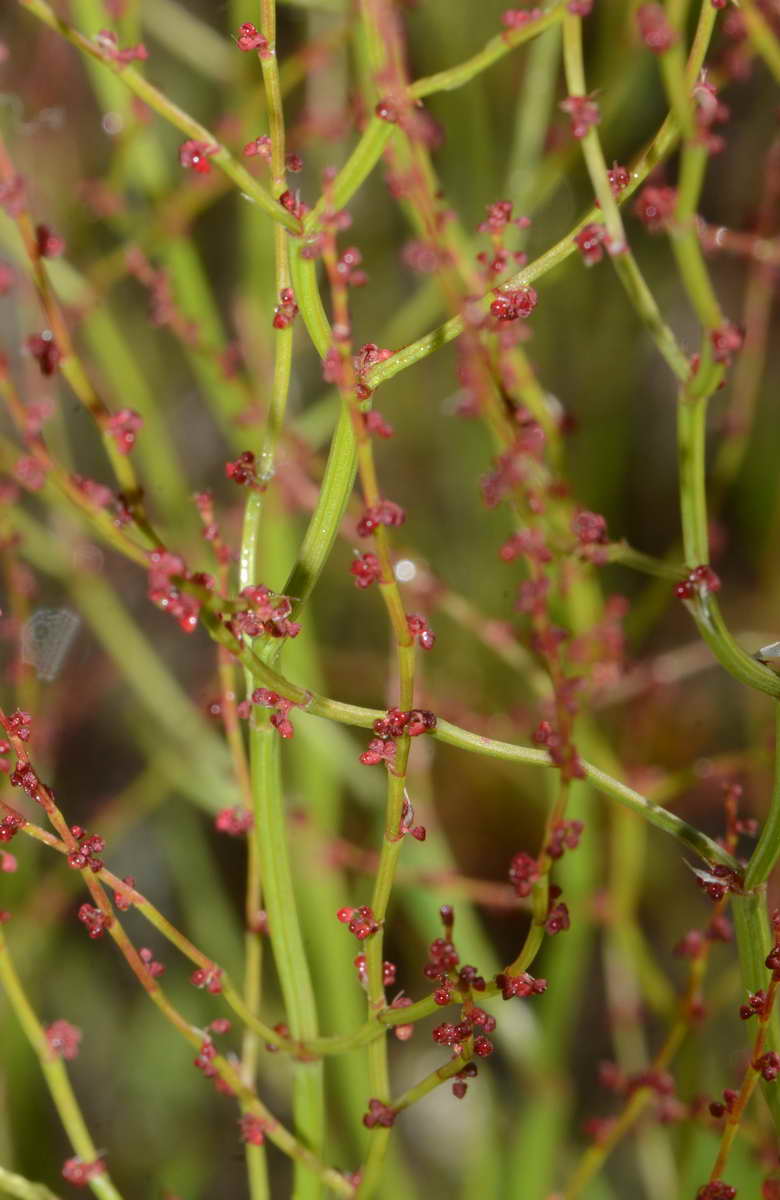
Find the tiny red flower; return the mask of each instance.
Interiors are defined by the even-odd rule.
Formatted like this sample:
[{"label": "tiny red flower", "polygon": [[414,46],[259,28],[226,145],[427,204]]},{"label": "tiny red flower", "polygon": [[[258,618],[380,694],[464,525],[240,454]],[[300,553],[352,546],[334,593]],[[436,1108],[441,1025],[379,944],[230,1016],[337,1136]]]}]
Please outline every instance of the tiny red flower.
[{"label": "tiny red flower", "polygon": [[84,1162],[79,1156],[69,1158],[62,1166],[62,1175],[66,1181],[77,1187],[85,1187],[95,1178],[105,1173],[106,1168],[104,1160],[99,1158],[91,1162]]},{"label": "tiny red flower", "polygon": [[238,805],[231,808],[226,808],[217,813],[214,824],[217,830],[230,836],[237,837],[243,836],[250,831],[253,825],[253,816],[249,810]]},{"label": "tiny red flower", "polygon": [[239,1122],[241,1138],[245,1143],[256,1146],[260,1146],[264,1144],[267,1125],[265,1121],[254,1114],[246,1113],[241,1117]]},{"label": "tiny red flower", "polygon": [[490,307],[491,314],[500,322],[508,322],[528,318],[536,306],[538,297],[534,288],[523,288],[502,290],[498,292]]},{"label": "tiny red flower", "polygon": [[579,250],[586,265],[591,266],[601,261],[603,257],[606,238],[606,230],[602,224],[593,222],[586,225],[577,233],[573,239]]},{"label": "tiny red flower", "polygon": [[29,352],[38,364],[42,375],[47,376],[53,375],[60,363],[63,357],[51,331],[45,329],[42,333],[32,335],[27,338],[26,345]]},{"label": "tiny red flower", "polygon": [[261,136],[246,144],[243,151],[244,157],[259,157],[268,162],[271,162],[272,146],[271,138],[267,135],[261,135]]},{"label": "tiny red flower", "polygon": [[110,417],[107,423],[108,432],[115,439],[119,451],[123,454],[129,454],[135,444],[137,434],[143,423],[141,415],[129,408],[123,408]]},{"label": "tiny red flower", "polygon": [[47,226],[43,224],[38,224],[35,230],[37,254],[41,257],[57,257],[64,253],[65,247],[65,242],[63,238],[54,232]]},{"label": "tiny red flower", "polygon": [[237,39],[237,45],[240,50],[245,52],[258,51],[260,58],[265,59],[271,57],[268,40],[258,31],[253,23],[247,21],[241,25]]},{"label": "tiny red flower", "polygon": [[637,23],[640,36],[646,47],[654,53],[659,55],[668,51],[678,40],[678,35],[669,22],[663,7],[660,3],[645,3],[640,6],[636,14]]},{"label": "tiny red flower", "polygon": [[569,115],[571,123],[571,131],[573,136],[578,139],[585,137],[589,129],[599,123],[600,115],[598,104],[589,96],[571,95],[560,103],[560,108]]},{"label": "tiny red flower", "polygon": [[48,1044],[51,1049],[58,1057],[71,1061],[77,1057],[82,1036],[81,1030],[63,1019],[58,1019],[48,1026],[45,1031]]},{"label": "tiny red flower", "polygon": [[369,1099],[369,1111],[363,1116],[363,1124],[368,1128],[373,1128],[377,1126],[384,1127],[389,1127],[393,1125],[397,1114],[392,1108],[376,1098]]},{"label": "tiny red flower", "polygon": [[521,29],[530,23],[539,19],[542,14],[541,8],[528,9],[509,9],[504,11],[501,18],[502,22],[506,29],[511,30],[516,30]]},{"label": "tiny red flower", "polygon": [[659,232],[666,228],[673,215],[676,203],[677,195],[675,188],[649,185],[642,189],[634,204],[633,212],[646,226],[650,233]]},{"label": "tiny red flower", "polygon": [[381,565],[377,556],[370,552],[361,554],[350,564],[350,570],[355,580],[355,585],[363,590],[381,579]]},{"label": "tiny red flower", "polygon": [[179,164],[186,169],[190,169],[202,174],[208,174],[211,170],[209,158],[217,152],[217,147],[204,142],[193,139],[188,139],[179,147]]}]

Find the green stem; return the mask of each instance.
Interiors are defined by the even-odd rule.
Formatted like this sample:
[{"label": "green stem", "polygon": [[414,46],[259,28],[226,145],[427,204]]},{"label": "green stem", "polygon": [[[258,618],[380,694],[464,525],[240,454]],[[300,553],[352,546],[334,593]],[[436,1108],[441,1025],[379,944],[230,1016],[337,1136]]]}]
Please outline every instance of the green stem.
[{"label": "green stem", "polygon": [[293,233],[300,232],[299,222],[280,205],[269,193],[230,153],[210,131],[176,105],[163,93],[152,85],[133,66],[126,66],[105,57],[98,46],[56,15],[46,0],[18,0],[19,4],[83,53],[97,61],[119,78],[142,101],[190,138],[204,142],[216,150],[209,160],[224,172],[248,198],[255,202],[267,215]]},{"label": "green stem", "polygon": [[432,1072],[417,1084],[413,1086],[392,1102],[392,1106],[397,1112],[409,1107],[442,1084],[456,1076],[464,1067],[467,1061],[463,1056],[459,1056]]},{"label": "green stem", "polygon": [[[581,140],[582,151],[607,232],[608,248],[618,275],[639,316],[649,331],[665,360],[678,379],[684,381],[690,376],[690,365],[672,330],[664,320],[656,302],[627,244],[618,204],[610,185],[598,131],[594,125]],[[564,60],[569,91],[571,95],[584,95],[586,91],[582,46],[581,18],[567,13],[563,25]]]},{"label": "green stem", "polygon": [[[415,1103],[462,1070],[466,1060],[462,1057],[457,1057],[434,1071],[391,1103],[390,1107],[399,1112]],[[370,1148],[361,1179],[360,1195],[368,1197],[373,1193],[381,1178],[385,1151],[392,1129],[379,1126],[372,1131]]]},{"label": "green stem", "polygon": [[608,563],[616,563],[631,569],[659,578],[674,581],[678,581],[685,576],[685,568],[681,565],[659,559],[636,549],[624,541],[610,543],[605,549]]},{"label": "green stem", "polygon": [[722,666],[736,679],[759,691],[776,698],[780,698],[780,679],[771,669],[757,661],[737,644],[724,623],[719,607],[713,596],[707,596],[705,600],[688,605],[694,617],[700,634]]},{"label": "green stem", "polygon": [[712,285],[695,225],[696,208],[700,197],[709,156],[708,148],[697,143],[687,143],[682,150],[677,202],[671,231],[672,245],[683,281],[690,299],[705,330],[710,331],[718,328],[723,322],[723,315]]},{"label": "green stem", "polygon": [[[265,906],[268,914],[270,939],[291,1035],[297,1042],[317,1037],[317,1015],[315,997],[298,918],[289,854],[280,769],[279,735],[269,722],[255,715],[250,726],[250,756],[254,802],[255,824],[251,835],[256,839],[261,864]],[[315,1150],[322,1145],[324,1116],[321,1061],[296,1064],[294,1083],[294,1107],[297,1137]],[[301,1163],[301,1171],[296,1171],[294,1195],[302,1199],[319,1195],[319,1180]]]},{"label": "green stem", "polygon": [[706,425],[707,397],[690,398],[683,392],[677,407],[677,434],[680,504],[685,561],[689,569],[709,562],[709,539],[706,490]]},{"label": "green stem", "polygon": [[767,881],[780,856],[780,702],[775,707],[775,776],[769,812],[758,842],[750,859],[745,879],[745,889],[749,890],[757,888]]},{"label": "green stem", "polygon": [[[271,942],[292,1037],[314,1037],[318,1032],[316,1006],[298,920],[287,848],[278,738],[265,713],[252,719],[250,734],[251,785],[254,826],[250,834],[248,888],[259,895],[261,878],[271,929]],[[258,473],[262,490],[251,493],[245,509],[239,569],[240,589],[258,583],[258,556],[265,491],[275,473],[277,445],[281,437],[288,398],[292,359],[293,323],[275,332],[274,375],[264,434],[258,458]],[[274,193],[278,196],[286,190],[285,124],[276,50],[276,0],[260,0],[260,30],[271,52],[258,55],[262,69],[271,145],[271,171]],[[321,1064],[297,1063],[294,1068],[293,1111],[297,1135],[316,1153],[321,1153],[324,1136],[323,1074]],[[275,288],[279,300],[290,286],[289,237],[284,228],[274,225]],[[294,1166],[293,1193],[297,1200],[317,1200],[321,1193],[320,1181],[299,1159]],[[264,1163],[248,1160],[253,1200],[268,1193],[269,1185]],[[246,965],[259,971],[259,948]],[[252,691],[251,677],[247,675],[247,693]],[[253,917],[247,912],[249,937]],[[259,993],[259,978],[251,991]]]},{"label": "green stem", "polygon": [[[619,208],[609,182],[607,168],[596,127],[592,125],[581,139],[582,152],[607,231],[609,253],[614,256],[624,253],[626,246],[626,240]],[[563,43],[564,63],[567,86],[570,96],[586,96],[586,85],[582,49],[582,18],[571,13],[566,10],[563,21]]]},{"label": "green stem", "polygon": [[[45,1033],[28,999],[11,960],[5,935],[0,925],[0,980],[9,1002],[36,1056],[58,1114],[75,1154],[86,1164],[95,1162],[100,1156],[89,1133],[62,1059],[50,1046]],[[107,1173],[103,1172],[88,1180],[90,1189],[100,1200],[123,1200]]]},{"label": "green stem", "polygon": [[681,15],[673,10],[680,7],[671,0],[667,5],[666,19],[676,35],[672,45],[659,56],[661,72],[672,111],[680,128],[687,139],[692,139],[695,131],[689,84],[685,72],[684,50],[680,32],[683,22],[679,19]]},{"label": "green stem", "polygon": [[[373,368],[366,380],[368,386],[374,388],[458,337],[464,330],[463,316],[457,315],[416,341],[401,349],[389,359]],[[518,288],[527,286],[565,261],[577,248],[573,238],[584,226],[603,217],[600,208],[593,206],[562,239],[509,280],[504,286]],[[647,147],[632,164],[629,171],[631,180],[618,199],[620,205],[624,204],[636,191],[655,168],[673,149],[680,136],[679,127],[670,115]],[[693,86],[701,68],[712,33],[716,12],[708,2],[702,8],[699,22],[686,69],[689,86]],[[488,294],[484,298],[486,305],[492,294]]]},{"label": "green stem", "polygon": [[[774,943],[767,914],[765,892],[762,888],[744,895],[731,895],[731,905],[743,984],[750,994],[767,987],[768,975],[765,960]],[[775,1086],[769,1084],[762,1087],[762,1091],[773,1118],[776,1130],[780,1133],[780,1094]],[[777,1051],[780,1046],[780,1013],[775,1003],[770,1019],[768,1034],[768,1048]]]},{"label": "green stem", "polygon": [[518,46],[532,39],[558,23],[565,14],[565,2],[560,1],[536,19],[516,30],[508,30],[491,38],[481,50],[460,64],[415,81],[408,89],[409,95],[416,99],[441,91],[449,91],[461,87]]},{"label": "green stem", "polygon": [[381,157],[387,144],[395,130],[394,125],[373,115],[350,156],[329,187],[327,195],[323,195],[304,221],[304,234],[310,234],[316,230],[325,209],[339,210],[345,207],[374,168]]},{"label": "green stem", "polygon": [[[675,815],[649,801],[634,790],[591,764],[584,761],[586,775],[598,790],[641,814],[647,821],[673,836],[709,862],[723,863],[738,869],[737,861],[716,842]],[[255,657],[242,659],[259,683],[285,696],[312,714],[363,728],[370,728],[376,719],[384,715],[381,711],[348,704],[315,694],[292,683]],[[459,748],[503,760],[551,768],[553,764],[546,752],[491,739],[441,720],[432,734],[436,739]],[[753,686],[774,695],[780,695],[780,679],[738,648],[717,623],[717,608],[711,599],[708,618],[713,627],[712,640],[718,646],[720,662],[726,654],[731,665],[735,661],[743,679],[746,672]],[[213,635],[221,640],[227,639],[234,653],[242,654],[221,625],[204,612],[204,619]]]},{"label": "green stem", "polygon": [[[289,1132],[273,1115],[252,1089],[245,1084],[238,1068],[222,1055],[218,1054],[210,1061],[216,1072],[236,1097],[243,1112],[257,1116],[268,1138],[298,1166],[308,1171],[337,1194],[349,1197],[354,1195],[354,1187],[341,1173],[326,1165],[318,1155],[311,1150],[308,1144]],[[191,1024],[170,1002],[156,980],[151,978],[115,914],[108,931],[150,999],[167,1020],[191,1046],[199,1050],[206,1035]]]},{"label": "green stem", "polygon": [[0,1193],[22,1200],[60,1200],[46,1185],[33,1182],[22,1176],[0,1166]]},{"label": "green stem", "polygon": [[756,5],[754,0],[741,0],[740,13],[747,29],[749,38],[755,50],[763,59],[776,82],[780,83],[780,44],[771,27]]},{"label": "green stem", "polygon": [[623,254],[616,256],[613,261],[616,272],[638,315],[649,332],[666,363],[679,381],[684,383],[690,376],[690,362],[670,326],[666,323],[645,279],[640,270],[633,254],[629,249]]},{"label": "green stem", "polygon": [[336,539],[355,479],[356,469],[356,444],[351,418],[346,410],[342,409],[332,442],[316,505],[302,542],[296,561],[284,586],[284,593],[293,598],[296,611],[310,596],[324,568]]}]

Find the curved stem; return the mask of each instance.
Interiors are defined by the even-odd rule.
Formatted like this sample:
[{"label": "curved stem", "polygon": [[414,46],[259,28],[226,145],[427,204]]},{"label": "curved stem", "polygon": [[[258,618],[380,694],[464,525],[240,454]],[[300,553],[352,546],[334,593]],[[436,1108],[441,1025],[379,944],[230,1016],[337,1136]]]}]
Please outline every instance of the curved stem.
[{"label": "curved stem", "polygon": [[[462,316],[457,315],[411,344],[402,348],[389,359],[373,368],[368,374],[366,382],[373,389],[461,335],[464,328]],[[680,136],[680,131],[673,117],[669,115],[650,143],[630,167],[630,182],[617,200],[621,206],[633,195],[659,163],[672,151]],[[526,286],[555,268],[577,251],[573,237],[586,225],[601,218],[601,209],[593,206],[562,239],[509,280],[504,286],[518,288]],[[706,1],[702,6],[698,27],[686,67],[687,84],[692,87],[701,69],[712,33],[716,12]],[[486,307],[491,294],[484,296]]]},{"label": "curved stem", "polygon": [[[627,785],[617,780],[591,763],[583,762],[586,775],[598,790],[638,812],[650,823],[675,837],[707,861],[721,863],[739,869],[738,863],[719,844],[672,813],[649,801]],[[226,630],[208,614],[204,614],[204,619],[213,635],[219,640],[227,638],[234,653],[240,656],[260,684],[280,693],[312,714],[363,728],[370,728],[376,719],[384,715],[381,711],[348,704],[315,694],[294,684],[249,653],[250,657],[234,644]],[[546,752],[495,740],[440,720],[430,736],[453,746],[503,760],[551,768],[553,764]],[[774,695],[780,693],[780,680],[734,645],[733,654],[746,672],[755,671],[758,681],[753,684]],[[728,639],[720,635],[716,640],[720,650],[729,645]],[[710,601],[711,611],[716,612],[716,606]],[[764,684],[765,675],[769,684]]]},{"label": "curved stem", "polygon": [[5,1195],[17,1198],[17,1200],[60,1200],[49,1188],[42,1184],[36,1183],[18,1174],[0,1166],[0,1191]]}]

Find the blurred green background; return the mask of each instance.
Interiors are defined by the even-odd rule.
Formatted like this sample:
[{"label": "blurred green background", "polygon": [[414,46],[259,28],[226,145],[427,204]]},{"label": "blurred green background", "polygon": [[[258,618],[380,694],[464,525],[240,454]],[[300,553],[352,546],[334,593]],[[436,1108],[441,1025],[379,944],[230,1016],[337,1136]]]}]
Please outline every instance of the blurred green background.
[{"label": "blurred green background", "polygon": [[[212,487],[225,537],[238,544],[242,497],[224,477],[224,461],[256,443],[273,360],[271,225],[220,177],[185,174],[178,165],[179,133],[135,107],[120,83],[6,0],[0,15],[0,124],[17,167],[27,179],[33,213],[66,237],[67,253],[50,268],[93,379],[114,408],[127,404],[146,418],[135,456],[156,521],[194,569],[210,569],[190,493]],[[3,702],[35,713],[36,757],[69,819],[106,834],[111,870],[133,875],[155,903],[236,977],[240,976],[243,848],[213,832],[212,813],[237,799],[219,726],[205,711],[218,692],[214,649],[202,631],[188,638],[148,602],[142,572],[92,543],[75,516],[27,494],[4,522],[21,540],[2,549]],[[639,1065],[663,1040],[670,1000],[687,978],[671,947],[710,911],[676,845],[580,788],[588,822],[582,849],[560,868],[574,928],[545,948],[537,972],[552,980],[546,997],[499,1008],[501,1041],[461,1104],[443,1087],[398,1123],[383,1196],[472,1196],[542,1200],[556,1191],[584,1146],[583,1120],[616,1111],[616,1100],[596,1085],[598,1060],[620,1056]],[[90,944],[76,918],[80,881],[44,848],[17,838],[18,871],[0,878],[0,905],[14,912],[8,934],[17,967],[44,1023],[63,1017],[85,1030],[72,1077],[95,1139],[126,1197],[239,1198],[247,1194],[234,1107],[209,1089],[107,941]],[[456,346],[448,346],[385,385],[376,400],[397,434],[376,447],[382,490],[409,510],[393,549],[416,564],[408,608],[428,612],[439,640],[419,668],[425,706],[467,727],[526,744],[538,719],[524,618],[514,608],[520,569],[501,564],[496,553],[513,526],[505,508],[486,510],[479,493],[493,450],[480,422],[459,417]],[[543,279],[525,347],[544,387],[568,416],[564,473],[579,504],[606,515],[611,535],[656,556],[675,555],[678,533],[674,384],[606,262],[587,270],[577,255]],[[769,793],[770,701],[750,694],[713,665],[668,585],[610,566],[599,572],[605,591],[629,597],[625,673],[591,713],[606,759],[714,837],[722,834],[721,780],[739,780],[750,812],[762,818]],[[539,774],[427,744],[414,749],[410,790],[429,841],[407,847],[387,937],[400,988],[422,996],[425,946],[438,932],[438,904],[453,902],[460,958],[493,972],[517,947],[528,919],[514,905],[473,904],[442,872],[504,884],[511,854],[538,846],[551,781]],[[589,183],[557,102],[565,95],[554,29],[462,87],[425,103],[444,135],[433,157],[449,207],[472,233],[490,202],[509,197],[533,221],[524,247],[532,258],[565,234],[591,201]],[[362,1021],[365,1001],[351,963],[357,948],[332,915],[342,903],[367,901],[366,869],[340,862],[336,837],[369,849],[379,844],[382,778],[356,763],[364,738],[302,715],[284,752],[293,855],[324,1030],[346,1031]],[[711,407],[712,461],[718,464],[724,426],[738,404],[746,435],[743,458],[713,481],[716,561],[729,625],[748,651],[779,637],[777,319],[765,268],[765,363],[759,378],[728,382]],[[250,0],[216,4],[144,0],[119,21],[120,46],[143,38],[151,54],[144,73],[237,152],[266,128],[256,60],[235,50],[230,34],[258,13]],[[291,149],[303,155],[302,196],[314,200],[325,165],[341,165],[355,140],[355,14],[346,2],[279,4],[279,48]],[[383,708],[388,693],[386,620],[378,598],[352,587],[348,542],[338,543],[286,660],[289,677],[346,701]],[[354,342],[399,348],[450,315],[434,282],[406,266],[402,248],[415,237],[378,168],[352,202],[349,240],[361,248],[370,283],[353,299]],[[587,25],[588,86],[598,93],[607,161],[629,162],[660,125],[667,110],[654,59],[636,44],[633,3],[598,3]],[[290,432],[272,493],[275,516],[262,547],[263,581],[280,588],[294,558],[337,409],[300,321],[292,379]],[[745,78],[726,83],[726,149],[711,162],[700,211],[710,227],[753,231],[777,125],[777,94],[762,65],[749,63]],[[91,421],[60,382],[42,380],[23,343],[42,324],[10,221],[0,212],[0,248],[21,279],[0,301],[0,346],[26,402],[56,398],[46,440],[69,469],[109,482]],[[55,1188],[68,1151],[32,1055],[11,1014],[0,1004],[0,1162]],[[620,1148],[586,1198],[691,1196],[713,1160],[717,1137],[703,1127],[646,1125]],[[689,1039],[674,1071],[682,1099],[736,1085],[747,1045],[735,1016],[741,993],[733,946],[715,947],[706,989],[708,1017]],[[413,79],[465,59],[502,26],[499,0],[428,0],[402,7]],[[332,1163],[355,1170],[365,1149],[366,1065],[358,1053],[328,1062]],[[666,242],[627,216],[631,245],[667,319],[690,352],[699,338]],[[19,662],[20,624],[39,608],[68,608],[81,619],[58,677],[44,682]],[[179,314],[198,325],[193,345],[150,320],[149,294],[125,269],[124,246],[138,244],[169,280]],[[189,970],[130,912],[128,932],[169,964],[163,983],[195,1024],[205,1024],[223,1009],[187,983]],[[708,261],[726,315],[743,325],[754,260],[719,250]],[[410,1042],[392,1044],[394,1090],[400,1092],[442,1061],[424,1022]],[[263,1055],[259,1090],[274,1111],[288,1119],[288,1066],[281,1055]],[[89,36],[113,24],[99,0],[73,0],[59,9]],[[741,1142],[727,1176],[746,1197],[759,1196],[760,1164]],[[287,1164],[271,1149],[273,1195],[289,1195]],[[4,422],[1,466],[12,472],[15,432]],[[487,620],[504,637],[498,654],[477,633]],[[620,898],[629,906],[620,939],[608,915]],[[241,367],[227,376],[218,357],[235,344]],[[734,42],[719,34],[711,60],[721,67]],[[265,1011],[282,1018],[271,969]],[[324,49],[318,61],[300,58],[312,40]],[[777,193],[766,237],[777,235]]]}]

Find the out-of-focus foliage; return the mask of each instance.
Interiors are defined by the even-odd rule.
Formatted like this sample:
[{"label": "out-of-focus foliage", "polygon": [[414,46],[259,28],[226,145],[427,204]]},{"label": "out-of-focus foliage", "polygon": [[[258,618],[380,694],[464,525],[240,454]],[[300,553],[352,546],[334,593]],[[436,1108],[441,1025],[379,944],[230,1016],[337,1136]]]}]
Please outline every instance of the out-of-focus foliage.
[{"label": "out-of-focus foliage", "polygon": [[[201,177],[178,166],[180,134],[132,100],[120,82],[7,0],[0,13],[0,127],[35,214],[67,242],[50,273],[93,381],[114,409],[127,405],[145,416],[134,456],[157,526],[193,569],[212,569],[192,495],[212,488],[224,538],[238,547],[244,496],[225,477],[224,462],[257,445],[274,362],[272,225],[217,172]],[[68,819],[107,836],[106,860],[238,978],[242,955],[243,847],[213,832],[213,813],[236,800],[220,724],[207,711],[219,692],[214,647],[202,630],[188,637],[148,602],[144,573],[95,541],[73,510],[30,493],[1,519],[3,706],[34,713],[36,756]],[[678,846],[577,783],[587,810],[583,846],[561,866],[574,927],[544,948],[538,972],[552,980],[548,996],[496,1009],[503,1036],[462,1103],[441,1087],[398,1123],[383,1195],[543,1199],[560,1188],[586,1143],[582,1121],[616,1111],[620,1103],[596,1082],[602,1058],[640,1071],[665,1036],[670,998],[685,988],[687,966],[671,947],[710,913]],[[98,1147],[110,1149],[111,1174],[126,1196],[207,1200],[248,1195],[234,1106],[210,1090],[107,940],[91,945],[76,918],[81,880],[44,846],[16,838],[17,871],[0,877],[15,964],[44,1023],[64,1017],[85,1031],[71,1077]],[[447,720],[526,745],[541,715],[528,622],[515,605],[521,570],[497,557],[513,523],[508,507],[485,508],[479,488],[495,453],[482,423],[458,414],[462,393],[453,343],[386,383],[376,398],[396,437],[375,445],[382,490],[409,511],[393,550],[414,564],[407,607],[426,611],[439,639],[420,666],[419,700]],[[680,561],[674,383],[606,260],[588,270],[576,254],[542,279],[524,347],[550,400],[566,417],[564,474],[579,506],[606,515],[611,540]],[[746,442],[735,472],[712,475],[713,554],[729,626],[749,652],[778,638],[779,429],[773,276],[759,314],[748,305],[757,262],[732,235],[753,233],[771,165],[777,98],[765,67],[747,55],[744,78],[728,77],[733,40],[721,29],[710,58],[730,112],[723,151],[710,160],[699,212],[714,233],[707,260],[725,313],[737,325],[766,322],[764,370],[755,382],[737,364],[711,406],[711,464],[743,419]],[[613,565],[598,568],[605,592],[628,596],[626,667],[593,704],[591,755],[716,838],[723,833],[722,781],[742,783],[745,812],[764,818],[769,794],[770,701],[740,688],[709,657],[670,584]],[[504,884],[513,853],[537,850],[552,785],[546,774],[428,743],[415,748],[408,787],[429,840],[406,845],[387,932],[387,956],[398,964],[398,990],[424,995],[425,945],[439,933],[438,905],[454,903],[460,958],[491,972],[515,954],[528,920],[500,886],[493,904],[460,878]],[[565,95],[555,28],[458,89],[425,100],[443,135],[432,156],[448,208],[474,243],[487,204],[507,197],[532,223],[517,239],[532,260],[569,231],[591,202],[592,190],[559,102]],[[353,848],[379,845],[383,800],[382,776],[358,764],[362,735],[302,714],[284,753],[292,848],[323,1030],[349,1031],[364,1020],[364,997],[352,964],[357,945],[334,919],[341,904],[365,902],[373,863]],[[145,75],[240,154],[266,127],[257,60],[233,45],[240,22],[258,19],[255,4],[127,0],[119,44],[146,43]],[[344,164],[360,121],[358,23],[349,3],[280,3],[278,42],[290,147],[305,163],[294,183],[306,201],[318,196],[324,167]],[[378,167],[348,206],[369,282],[353,296],[354,342],[399,348],[452,315],[435,278],[410,267],[419,236],[386,186],[391,164]],[[353,704],[389,704],[386,620],[377,596],[353,588],[347,540],[337,545],[284,662],[289,678]],[[299,320],[288,423],[261,545],[262,581],[281,589],[304,531],[339,405]],[[633,4],[598,0],[586,26],[586,76],[602,107],[600,133],[608,161],[631,162],[668,111],[655,60],[637,41]],[[42,378],[24,343],[43,324],[12,222],[0,211],[0,254],[19,278],[0,299],[0,350],[27,404],[55,401],[45,432],[52,453],[72,471],[109,484],[105,459],[90,419],[61,380]],[[28,1045],[0,1001],[0,1163],[58,1189],[67,1147]],[[710,1169],[718,1137],[704,1121],[674,1127],[647,1122],[618,1151],[586,1198],[692,1196]],[[691,1035],[673,1069],[682,1101],[737,1085],[749,1043],[735,1017],[742,995],[733,945],[714,947],[705,992],[706,1018]],[[465,60],[502,26],[499,0],[430,0],[402,7],[412,79]],[[355,1170],[365,1153],[366,1067],[356,1054],[328,1062],[329,1162]],[[633,249],[667,321],[691,354],[700,336],[664,237],[649,234],[628,207],[626,226]],[[20,659],[22,626],[41,609],[75,614],[79,625],[52,679]],[[188,983],[190,969],[131,911],[127,931],[170,965],[163,979],[173,1001],[200,1027],[224,1010]],[[446,1059],[423,1022],[409,1043],[392,1042],[394,1095]],[[287,1059],[261,1053],[260,1092],[282,1119],[290,1121]],[[764,1170],[746,1139],[733,1154],[728,1177],[744,1197],[757,1196]],[[139,248],[172,289],[168,311],[128,269],[127,249]],[[115,24],[99,0],[72,0],[60,8],[89,37]],[[0,461],[7,478],[20,452],[16,430],[4,417]],[[272,1024],[283,1016],[269,953],[265,1013]],[[288,1164],[271,1150],[273,1196],[289,1194]],[[775,188],[765,240],[780,262],[780,216]],[[757,1142],[769,1128],[756,1105]],[[661,178],[675,182],[674,157]]]}]

